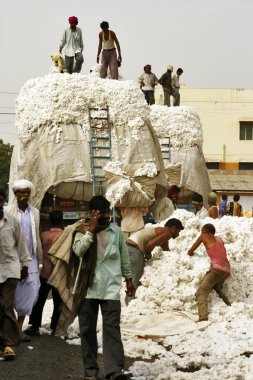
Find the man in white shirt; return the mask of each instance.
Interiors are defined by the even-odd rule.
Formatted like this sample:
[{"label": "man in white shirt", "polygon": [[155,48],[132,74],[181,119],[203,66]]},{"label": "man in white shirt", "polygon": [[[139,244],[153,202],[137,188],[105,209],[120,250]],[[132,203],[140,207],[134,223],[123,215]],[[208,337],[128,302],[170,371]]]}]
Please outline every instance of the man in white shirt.
[{"label": "man in white shirt", "polygon": [[3,209],[5,198],[5,192],[0,189],[0,351],[3,350],[3,358],[13,359],[15,355],[12,349],[8,347],[19,343],[19,329],[14,310],[14,301],[15,293],[19,278],[22,281],[28,277],[28,271],[29,263],[31,260],[28,249],[26,245],[25,238],[21,230],[20,223],[11,215]]},{"label": "man in white shirt", "polygon": [[192,197],[192,204],[194,204],[196,210],[195,215],[200,219],[205,219],[207,216],[208,218],[208,212],[206,208],[204,207],[203,202],[203,197],[201,194],[195,193]]},{"label": "man in white shirt", "polygon": [[[78,22],[78,18],[75,16],[71,16],[68,20],[71,26],[64,31],[59,50],[60,54],[65,47],[65,62],[66,68],[69,74],[72,74],[72,72],[80,73],[82,67],[83,61],[83,57],[82,53],[84,45],[83,44],[82,33],[81,29],[77,26]],[[74,63],[75,59],[75,66],[73,69]]]},{"label": "man in white shirt", "polygon": [[180,95],[179,91],[180,87],[179,77],[182,75],[183,71],[183,69],[182,68],[178,68],[176,74],[173,75],[172,79],[173,95],[174,101],[173,105],[176,106],[180,106]]},{"label": "man in white shirt", "polygon": [[155,87],[158,83],[158,79],[157,79],[156,75],[151,72],[151,65],[148,64],[144,66],[144,72],[139,78],[140,88],[142,91],[145,97],[145,99],[149,105],[155,104],[154,91]]}]

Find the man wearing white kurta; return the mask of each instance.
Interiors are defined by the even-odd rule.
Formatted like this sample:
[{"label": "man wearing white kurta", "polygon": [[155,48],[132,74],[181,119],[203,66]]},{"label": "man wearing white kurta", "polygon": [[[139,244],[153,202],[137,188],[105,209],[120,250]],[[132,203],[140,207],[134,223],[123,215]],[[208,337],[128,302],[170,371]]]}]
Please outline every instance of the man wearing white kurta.
[{"label": "man wearing white kurta", "polygon": [[12,189],[17,199],[17,202],[11,206],[8,206],[4,209],[17,218],[21,225],[21,228],[24,235],[31,259],[32,259],[29,266],[29,276],[24,280],[19,282],[17,286],[15,298],[15,306],[18,316],[18,322],[21,332],[23,324],[26,315],[30,315],[33,307],[37,299],[40,286],[39,273],[38,266],[42,259],[42,250],[39,232],[39,211],[28,203],[31,193],[34,189],[33,185],[30,181],[24,180],[18,180],[13,183]]}]

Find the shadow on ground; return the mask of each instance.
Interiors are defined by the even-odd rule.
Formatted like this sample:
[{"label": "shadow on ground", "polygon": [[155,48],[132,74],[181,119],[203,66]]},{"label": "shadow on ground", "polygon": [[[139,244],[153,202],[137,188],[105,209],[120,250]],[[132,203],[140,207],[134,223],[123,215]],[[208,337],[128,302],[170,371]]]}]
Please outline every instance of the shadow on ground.
[{"label": "shadow on ground", "polygon": [[[79,346],[67,344],[64,340],[47,335],[43,335],[39,337],[33,337],[31,342],[27,343],[22,343],[17,347],[14,348],[16,353],[16,358],[13,362],[0,361],[0,380],[83,380],[83,364],[81,354],[81,347]],[[101,380],[104,378],[103,367],[103,361],[102,356],[99,356],[99,363],[100,369],[99,377]],[[129,368],[133,362],[133,359],[125,358],[125,369]]]}]

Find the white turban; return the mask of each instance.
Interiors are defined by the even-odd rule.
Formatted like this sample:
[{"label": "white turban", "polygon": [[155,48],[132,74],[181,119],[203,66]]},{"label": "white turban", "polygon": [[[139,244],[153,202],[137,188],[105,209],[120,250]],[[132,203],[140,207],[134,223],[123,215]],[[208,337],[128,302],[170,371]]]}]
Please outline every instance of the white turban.
[{"label": "white turban", "polygon": [[27,188],[31,190],[31,192],[34,192],[34,186],[30,181],[23,179],[19,180],[14,181],[13,186],[12,184],[12,189],[14,193],[19,190],[22,190],[27,189]]}]

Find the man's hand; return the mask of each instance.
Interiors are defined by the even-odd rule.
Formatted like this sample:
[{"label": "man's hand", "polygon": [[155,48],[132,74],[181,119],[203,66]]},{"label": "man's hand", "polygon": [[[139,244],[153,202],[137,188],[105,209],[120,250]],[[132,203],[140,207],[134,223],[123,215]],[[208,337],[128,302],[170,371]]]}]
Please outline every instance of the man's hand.
[{"label": "man's hand", "polygon": [[59,49],[60,54],[61,53],[63,48],[61,46]]},{"label": "man's hand", "polygon": [[21,271],[21,280],[23,280],[27,278],[28,276],[28,267],[24,266]]},{"label": "man's hand", "polygon": [[99,223],[100,211],[98,210],[93,210],[91,213],[90,225],[89,226],[88,231],[92,232],[90,233],[95,233],[98,227]]},{"label": "man's hand", "polygon": [[132,297],[135,295],[135,289],[132,282],[132,279],[127,279],[126,282],[126,289],[127,287],[126,294],[127,296]]}]

